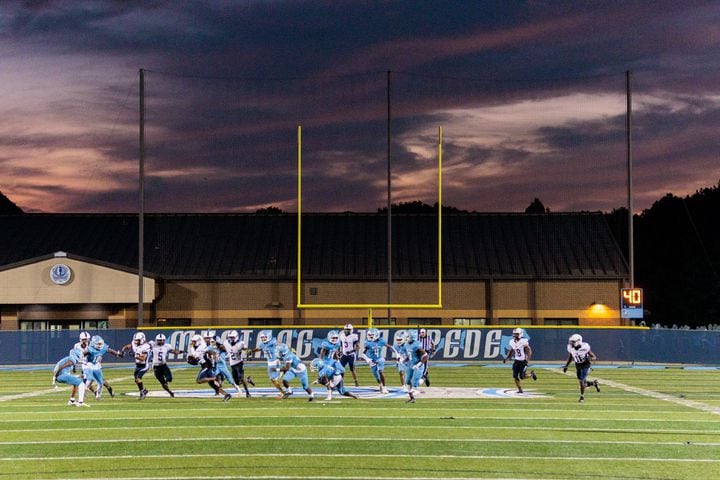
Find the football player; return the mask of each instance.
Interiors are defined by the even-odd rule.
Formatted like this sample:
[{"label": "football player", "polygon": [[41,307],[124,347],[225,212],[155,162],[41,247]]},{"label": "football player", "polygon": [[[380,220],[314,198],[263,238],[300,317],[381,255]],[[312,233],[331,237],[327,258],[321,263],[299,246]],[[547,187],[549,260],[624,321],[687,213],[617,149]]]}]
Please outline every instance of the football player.
[{"label": "football player", "polygon": [[[70,398],[67,405],[73,405],[79,407],[90,407],[84,403],[86,384],[81,379],[71,373],[75,365],[81,365],[85,363],[85,354],[79,349],[74,348],[69,353],[69,355],[59,360],[54,368],[52,384],[54,386],[58,383],[68,384],[72,386]],[[77,401],[75,399],[77,393]]]},{"label": "football player", "polygon": [[184,351],[175,349],[166,343],[166,336],[163,334],[157,334],[151,348],[152,354],[152,363],[154,376],[160,383],[163,389],[168,392],[171,397],[175,396],[173,391],[168,387],[172,380],[172,373],[167,363],[168,356],[171,352],[176,355],[184,354]]},{"label": "football player", "polygon": [[282,344],[278,348],[278,354],[280,361],[280,378],[285,389],[288,395],[292,395],[293,392],[289,382],[296,378],[300,381],[302,387],[309,396],[309,401],[314,401],[314,393],[309,384],[307,368],[303,362],[297,356],[288,345]]},{"label": "football player", "polygon": [[406,334],[405,330],[398,330],[394,336],[394,341],[393,350],[396,356],[396,366],[401,380],[400,385],[405,386],[405,379],[406,363],[408,359],[406,347]]},{"label": "football player", "polygon": [[[515,328],[512,334],[512,338],[509,343],[509,350],[507,356],[503,358],[503,364],[512,357],[514,357],[512,369],[513,378],[519,393],[523,393],[520,381],[528,377],[527,371],[528,363],[532,355],[532,351],[528,339],[524,337],[524,332],[522,328]],[[537,376],[532,369],[529,374],[535,382]]]},{"label": "football player", "polygon": [[143,332],[138,332],[134,334],[132,342],[122,347],[121,352],[123,354],[127,351],[132,350],[136,366],[133,374],[136,385],[139,391],[139,400],[143,400],[146,396],[148,392],[144,387],[142,379],[145,374],[149,371],[151,364],[150,359],[150,355],[152,347],[151,343],[147,343],[146,336]]},{"label": "football player", "polygon": [[587,377],[591,368],[592,361],[595,361],[597,357],[592,351],[590,345],[583,341],[582,335],[574,334],[569,339],[567,349],[569,356],[563,368],[563,373],[567,372],[568,366],[571,362],[575,361],[576,371],[576,376],[579,382],[580,390],[580,395],[579,402],[583,404],[586,387],[590,385],[594,386],[597,391],[600,391],[599,383],[597,379],[592,382],[587,382]]},{"label": "football player", "polygon": [[340,362],[343,367],[350,370],[356,387],[359,385],[355,369],[355,362],[359,348],[359,336],[354,331],[354,326],[348,322],[339,336],[340,348]]},{"label": "football player", "polygon": [[328,332],[326,339],[322,341],[319,357],[326,361],[336,360],[338,358],[338,354],[340,347],[340,339],[339,334],[337,330],[332,330]]},{"label": "football player", "polygon": [[367,339],[365,343],[364,351],[362,357],[369,365],[372,373],[378,384],[380,392],[384,394],[388,393],[385,380],[384,371],[385,360],[384,355],[383,348],[387,346],[387,341],[381,337],[379,329],[372,328],[367,331]]},{"label": "football player", "polygon": [[244,372],[244,362],[246,358],[246,347],[245,342],[239,339],[239,334],[235,329],[227,333],[226,340],[223,345],[229,357],[229,361],[233,382],[237,385],[242,384],[247,398],[250,398],[251,395],[249,391],[248,383],[253,386],[256,385],[250,376],[245,377]]},{"label": "football player", "polygon": [[91,337],[88,349],[88,361],[82,366],[86,387],[89,389],[94,380],[99,384],[95,393],[95,399],[100,400],[103,386],[107,389],[111,397],[115,396],[112,388],[104,378],[102,371],[102,361],[103,357],[106,353],[110,353],[122,359],[123,353],[109,347],[101,336],[96,335]]},{"label": "football player", "polygon": [[280,378],[280,360],[278,356],[278,348],[275,337],[274,339],[270,330],[261,330],[258,335],[258,347],[248,351],[254,352],[261,351],[267,362],[267,368],[268,376],[272,384],[277,388],[280,393],[280,398],[286,398],[290,395],[283,387]]},{"label": "football player", "polygon": [[409,396],[408,403],[415,403],[416,395],[421,392],[418,391],[420,379],[423,377],[428,356],[427,352],[423,349],[422,344],[419,340],[418,336],[418,332],[414,330],[407,331],[405,348],[408,356],[406,364],[405,381],[405,388]]},{"label": "football player", "polygon": [[225,344],[218,341],[214,331],[211,331],[212,337],[209,344],[218,351],[218,356],[215,368],[215,375],[218,382],[221,386],[224,380],[226,380],[233,385],[237,393],[240,393],[240,387],[236,383],[233,376],[228,367],[228,353],[225,348]]},{"label": "football player", "polygon": [[201,343],[193,350],[193,357],[196,358],[200,366],[200,370],[196,378],[196,383],[200,384],[207,383],[215,391],[216,395],[222,395],[225,403],[233,397],[223,389],[218,381],[216,368],[219,356],[219,351],[215,346],[208,344],[206,340],[212,336],[210,332],[206,331],[202,334]]},{"label": "football player", "polygon": [[321,358],[315,358],[311,363],[311,370],[318,373],[318,378],[316,382],[326,386],[327,390],[327,396],[325,400],[332,401],[332,392],[335,390],[342,395],[356,399],[359,398],[344,387],[343,378],[345,371],[344,367],[336,360],[325,361]]}]

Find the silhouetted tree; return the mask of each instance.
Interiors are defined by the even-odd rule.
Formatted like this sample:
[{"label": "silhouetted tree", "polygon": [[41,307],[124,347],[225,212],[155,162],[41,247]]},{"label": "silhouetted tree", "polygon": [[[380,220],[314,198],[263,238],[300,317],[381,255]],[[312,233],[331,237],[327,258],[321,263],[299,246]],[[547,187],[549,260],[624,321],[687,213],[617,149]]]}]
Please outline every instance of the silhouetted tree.
[{"label": "silhouetted tree", "polygon": [[273,206],[269,206],[269,207],[260,208],[255,211],[256,214],[268,214],[273,215],[280,214],[284,213],[283,210],[277,207]]},{"label": "silhouetted tree", "polygon": [[20,214],[25,213],[17,205],[0,192],[0,214]]},{"label": "silhouetted tree", "polygon": [[550,209],[545,207],[541,201],[536,197],[525,210],[525,213],[549,213]]}]

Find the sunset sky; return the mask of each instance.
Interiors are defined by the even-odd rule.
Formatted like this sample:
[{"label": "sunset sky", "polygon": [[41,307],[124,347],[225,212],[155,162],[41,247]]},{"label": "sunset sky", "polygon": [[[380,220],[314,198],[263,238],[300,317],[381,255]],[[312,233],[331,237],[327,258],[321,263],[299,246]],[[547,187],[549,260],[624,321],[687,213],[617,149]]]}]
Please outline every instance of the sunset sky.
[{"label": "sunset sky", "polygon": [[307,211],[373,211],[385,205],[387,192],[387,78],[390,70],[392,200],[435,202],[438,125],[444,129],[443,204],[476,211],[523,211],[536,196],[552,211],[609,210],[626,205],[625,71],[632,71],[635,211],[639,212],[667,193],[685,195],[720,182],[720,3],[691,1],[580,1],[322,2],[301,0],[225,1],[8,1],[0,2],[0,191],[27,212],[135,212],[138,207],[138,153],[139,69],[146,70],[146,210],[169,212],[250,212],[269,206],[296,211],[296,127],[303,125],[303,208]]}]

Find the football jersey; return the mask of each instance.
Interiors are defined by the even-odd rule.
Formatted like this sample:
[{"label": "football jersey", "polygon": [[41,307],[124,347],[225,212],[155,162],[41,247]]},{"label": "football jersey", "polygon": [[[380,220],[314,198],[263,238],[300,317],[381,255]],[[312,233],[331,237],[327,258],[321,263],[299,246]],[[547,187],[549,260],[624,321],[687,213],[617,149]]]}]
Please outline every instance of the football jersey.
[{"label": "football jersey", "polygon": [[529,341],[525,338],[516,339],[513,337],[509,343],[509,347],[513,352],[514,356],[514,360],[521,361],[527,360],[526,347],[529,347]]},{"label": "football jersey", "polygon": [[245,345],[243,341],[238,341],[233,346],[229,341],[225,341],[223,344],[228,355],[229,359],[229,363],[231,366],[236,365],[241,363],[245,360],[246,356],[245,349]]},{"label": "football jersey", "polygon": [[422,355],[419,354],[419,351],[423,349],[422,344],[418,339],[415,342],[405,345],[406,351],[411,362],[415,364],[421,361]]},{"label": "football jersey", "polygon": [[109,348],[107,344],[103,344],[103,346],[99,349],[95,348],[91,346],[88,348],[89,362],[97,365],[101,365],[103,355],[107,352]]},{"label": "football jersey", "polygon": [[573,359],[576,364],[581,364],[590,363],[591,359],[589,353],[591,349],[589,344],[585,342],[582,342],[580,348],[576,349],[570,344],[567,345],[567,350]]},{"label": "football jersey", "polygon": [[206,351],[208,349],[208,345],[204,341],[200,341],[196,346],[190,345],[188,355],[196,358],[200,362],[202,362]]},{"label": "football jersey", "polygon": [[334,360],[335,356],[335,352],[339,350],[341,346],[341,343],[332,344],[329,340],[325,339],[321,345],[321,351],[324,349],[326,352],[322,360]]},{"label": "football jersey", "polygon": [[340,349],[341,354],[346,355],[350,355],[355,353],[355,347],[359,340],[359,336],[355,333],[351,333],[347,335],[342,331],[339,336],[341,348]]},{"label": "football jersey", "polygon": [[407,360],[408,358],[406,347],[404,343],[400,345],[396,343],[393,347],[393,348],[396,353],[398,361],[402,361],[403,362]]},{"label": "football jersey", "polygon": [[285,364],[290,363],[291,368],[295,369],[302,363],[298,356],[293,352],[291,348],[284,344],[281,344],[278,348],[278,353],[281,363]]},{"label": "football jersey", "polygon": [[383,338],[379,338],[378,340],[372,341],[366,340],[365,345],[365,353],[368,358],[370,358],[374,363],[381,359],[384,359],[383,350],[384,347],[387,346],[387,340]]},{"label": "football jersey", "polygon": [[77,349],[83,352],[83,354],[87,354],[88,352],[89,344],[86,344],[83,348],[82,343],[83,342],[77,342],[74,346],[74,347],[72,348]]},{"label": "football jersey", "polygon": [[162,345],[153,344],[151,349],[152,353],[152,363],[153,367],[163,365],[167,363],[169,352],[174,349],[167,343]]},{"label": "football jersey", "polygon": [[138,345],[133,342],[131,349],[132,349],[134,358],[137,365],[143,366],[147,364],[149,355],[151,350],[151,345],[146,342]]},{"label": "football jersey", "polygon": [[278,355],[276,339],[272,338],[269,342],[262,342],[258,345],[267,361],[268,367],[275,367],[279,365],[280,361]]}]

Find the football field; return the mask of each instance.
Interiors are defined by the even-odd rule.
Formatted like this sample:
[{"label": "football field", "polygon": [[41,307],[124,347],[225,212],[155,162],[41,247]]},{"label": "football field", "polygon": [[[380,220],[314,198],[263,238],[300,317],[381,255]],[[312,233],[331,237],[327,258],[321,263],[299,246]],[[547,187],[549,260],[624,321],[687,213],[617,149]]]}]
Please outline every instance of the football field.
[{"label": "football field", "polygon": [[[432,366],[430,384],[412,405],[400,391],[383,398],[368,388],[357,389],[363,398],[325,400],[324,387],[315,386],[315,402],[297,394],[283,401],[273,397],[262,365],[246,368],[257,384],[252,398],[235,397],[226,403],[213,395],[193,395],[206,387],[194,384],[196,368],[174,368],[176,398],[168,398],[150,373],[144,383],[153,394],[140,402],[130,368],[106,366],[105,375],[115,389],[116,397],[88,398],[89,408],[68,407],[69,387],[62,385],[56,392],[51,386],[51,369],[0,369],[0,479],[308,479],[491,479],[512,478],[553,479],[720,479],[720,369],[597,367],[590,376],[600,380],[601,392],[590,389],[581,404],[572,368],[567,374],[549,366],[536,366],[538,381],[524,381],[528,395],[514,396],[510,366]],[[366,365],[358,368],[361,386],[374,386]],[[396,369],[387,367],[388,386],[399,387]]]}]

